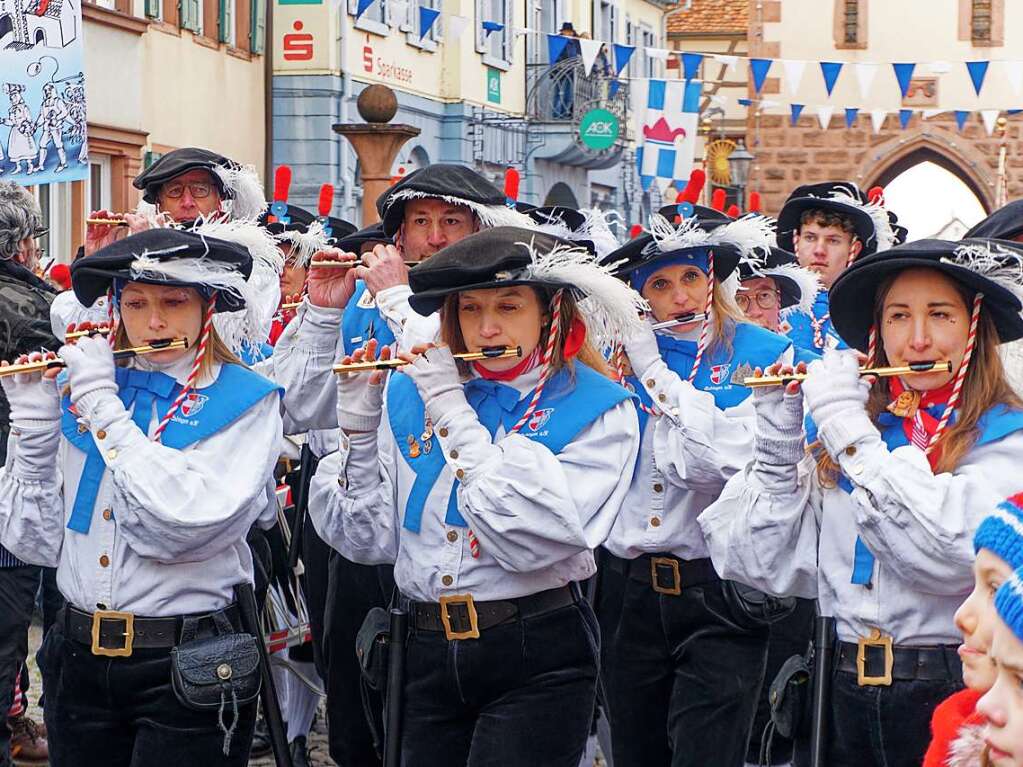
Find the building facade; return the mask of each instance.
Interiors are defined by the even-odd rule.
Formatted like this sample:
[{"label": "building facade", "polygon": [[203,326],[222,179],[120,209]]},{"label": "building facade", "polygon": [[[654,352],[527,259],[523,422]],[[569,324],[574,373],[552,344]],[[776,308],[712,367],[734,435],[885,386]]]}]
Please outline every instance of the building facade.
[{"label": "building facade", "polygon": [[[335,185],[335,214],[358,223],[361,202],[360,176],[354,151],[331,127],[338,123],[362,122],[355,105],[360,91],[371,83],[383,83],[396,91],[399,107],[393,122],[415,126],[421,133],[402,148],[394,168],[395,176],[438,161],[470,165],[491,176],[499,185],[507,167],[517,167],[522,177],[519,200],[536,204],[594,205],[618,212],[624,222],[639,221],[642,209],[657,203],[644,198],[635,170],[635,145],[630,108],[630,78],[663,76],[663,62],[645,55],[640,48],[663,46],[665,14],[676,3],[650,0],[434,0],[418,3],[378,0],[356,19],[357,0],[334,3],[298,3],[277,0],[274,11],[273,162],[293,168],[291,202],[314,208],[322,183]],[[589,74],[572,51],[549,62],[547,34],[557,33],[565,22],[595,40],[639,46],[627,68],[616,79],[606,48]],[[580,141],[580,124],[595,109],[606,109],[616,117],[620,131],[610,146],[595,148]],[[419,5],[442,12],[429,33],[419,36]]]},{"label": "building facade", "polygon": [[173,148],[201,145],[263,170],[265,159],[265,5],[259,0],[128,0],[101,0],[82,3],[84,34],[89,154],[89,177],[84,181],[51,184],[33,188],[51,230],[42,244],[49,257],[68,262],[84,240],[85,220],[90,210],[133,211],[141,195],[130,182],[152,160]]}]

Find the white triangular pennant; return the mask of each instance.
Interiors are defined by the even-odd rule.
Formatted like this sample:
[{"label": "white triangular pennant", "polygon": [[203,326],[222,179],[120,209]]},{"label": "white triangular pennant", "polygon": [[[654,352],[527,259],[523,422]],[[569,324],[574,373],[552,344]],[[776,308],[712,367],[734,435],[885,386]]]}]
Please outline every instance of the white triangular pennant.
[{"label": "white triangular pennant", "polygon": [[816,107],[816,111],[820,125],[823,130],[827,130],[829,126],[830,120],[833,114],[835,107],[831,105],[822,105]]},{"label": "white triangular pennant", "polygon": [[522,36],[530,34],[535,34],[537,31],[529,28],[521,27],[513,27],[513,33],[516,38]]},{"label": "white triangular pennant", "polygon": [[726,73],[730,74],[734,74],[738,60],[738,56],[719,54],[713,54],[712,58],[719,63],[726,65]]},{"label": "white triangular pennant", "polygon": [[450,44],[458,41],[469,25],[469,18],[458,15],[447,15],[444,32],[445,43]]},{"label": "white triangular pennant", "polygon": [[882,128],[887,116],[887,110],[880,109],[870,110],[871,124],[872,122],[872,129],[875,134],[879,133]]},{"label": "white triangular pennant", "polygon": [[669,53],[668,49],[648,47],[645,50],[647,56],[662,61],[666,61]]},{"label": "white triangular pennant", "polygon": [[603,45],[603,41],[581,38],[577,38],[576,42],[579,44],[583,64],[586,75],[589,76],[598,55]]},{"label": "white triangular pennant", "polygon": [[782,61],[787,85],[790,94],[794,96],[798,92],[806,65],[806,61],[796,60],[789,60],[787,59]]},{"label": "white triangular pennant", "polygon": [[951,65],[948,61],[931,61],[927,66],[931,74],[939,76],[941,75],[948,74],[951,70]]},{"label": "white triangular pennant", "polygon": [[781,102],[773,100],[765,99],[760,101],[760,109],[765,110],[770,109],[779,106]]},{"label": "white triangular pennant", "polygon": [[1002,64],[1006,79],[1010,84],[1014,96],[1019,97],[1023,88],[1023,61],[1003,61]]},{"label": "white triangular pennant", "polygon": [[708,97],[710,103],[716,106],[725,106],[728,102],[728,97],[722,94],[712,94]]},{"label": "white triangular pennant", "polygon": [[878,65],[875,63],[856,63],[854,66],[861,96],[864,100],[868,99],[878,70]]},{"label": "white triangular pennant", "polygon": [[942,113],[946,110],[938,109],[927,109],[922,112],[923,119],[930,119]]},{"label": "white triangular pennant", "polygon": [[391,0],[389,9],[392,15],[392,17],[402,23],[407,21],[409,6],[409,0]]},{"label": "white triangular pennant", "polygon": [[987,135],[991,136],[996,126],[997,120],[1000,114],[1000,110],[994,109],[987,109],[980,112]]},{"label": "white triangular pennant", "polygon": [[668,188],[673,184],[673,179],[657,176],[655,180],[661,195],[664,199]]}]

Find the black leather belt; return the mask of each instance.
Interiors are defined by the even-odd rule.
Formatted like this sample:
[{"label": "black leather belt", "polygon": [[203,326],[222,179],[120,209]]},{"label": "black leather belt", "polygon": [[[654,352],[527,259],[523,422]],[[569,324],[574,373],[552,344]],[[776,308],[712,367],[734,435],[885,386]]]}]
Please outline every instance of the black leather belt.
[{"label": "black leather belt", "polygon": [[479,632],[511,621],[517,618],[529,618],[539,616],[574,604],[581,599],[577,584],[569,584],[561,587],[514,599],[477,602],[469,595],[442,597],[440,603],[415,602],[402,597],[402,602],[411,612],[412,621],[417,629],[423,631],[444,632],[448,639],[466,639],[479,637]]},{"label": "black leather belt", "polygon": [[[891,680],[962,681],[962,664],[955,645],[940,645],[923,647],[891,646]],[[886,650],[883,644],[866,644],[863,649],[863,661],[858,661],[859,644],[839,641],[836,648],[836,667],[840,671],[879,680],[885,676]],[[882,680],[867,684],[885,684]]]},{"label": "black leather belt", "polygon": [[661,594],[678,595],[686,588],[694,587],[721,581],[709,558],[690,560],[683,560],[669,554],[644,554],[632,560],[626,560],[604,551],[600,562],[613,570],[630,578],[652,586],[653,590]]},{"label": "black leather belt", "polygon": [[112,656],[131,656],[133,649],[164,649],[176,646],[180,638],[183,621],[187,618],[212,621],[212,615],[223,614],[236,629],[240,629],[240,617],[236,605],[232,604],[217,613],[155,618],[140,617],[133,614],[117,611],[100,611],[88,613],[69,605],[64,608],[63,616],[58,615],[57,620],[62,622],[67,638],[91,648],[93,655]]}]

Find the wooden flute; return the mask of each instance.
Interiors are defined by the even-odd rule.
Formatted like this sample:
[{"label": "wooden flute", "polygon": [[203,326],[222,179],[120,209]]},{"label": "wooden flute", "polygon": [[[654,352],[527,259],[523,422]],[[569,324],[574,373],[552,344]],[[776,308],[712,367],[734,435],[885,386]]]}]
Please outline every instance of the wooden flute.
[{"label": "wooden flute", "polygon": [[[332,367],[333,373],[353,373],[380,370],[388,370],[409,364],[406,360],[398,358],[393,359],[358,362],[347,364],[338,364]],[[466,361],[515,357],[522,357],[522,347],[501,347],[485,348],[478,352],[457,353],[452,356],[456,359]]]},{"label": "wooden flute", "polygon": [[[861,368],[859,372],[860,377],[871,375],[883,378],[933,372],[952,372],[952,361],[937,361],[935,362],[919,362],[904,366]],[[746,377],[743,381],[743,385],[752,388],[775,386],[782,386],[792,382],[801,382],[807,377],[807,373],[793,373],[788,375]]]},{"label": "wooden flute", "polygon": [[[188,343],[186,339],[179,339],[158,341],[151,344],[113,351],[114,360],[120,360],[138,356],[176,349],[188,349]],[[53,368],[63,367],[67,364],[60,358],[54,358],[0,367],[0,377],[24,373],[38,372]]]}]

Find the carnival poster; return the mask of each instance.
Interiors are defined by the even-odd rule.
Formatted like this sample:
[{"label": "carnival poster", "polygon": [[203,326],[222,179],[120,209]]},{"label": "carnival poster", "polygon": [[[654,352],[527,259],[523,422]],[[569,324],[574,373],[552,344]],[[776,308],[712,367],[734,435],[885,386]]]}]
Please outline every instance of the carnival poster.
[{"label": "carnival poster", "polygon": [[85,179],[88,173],[87,119],[83,55],[83,29],[80,0],[0,0],[0,179],[9,179],[26,186]]}]

